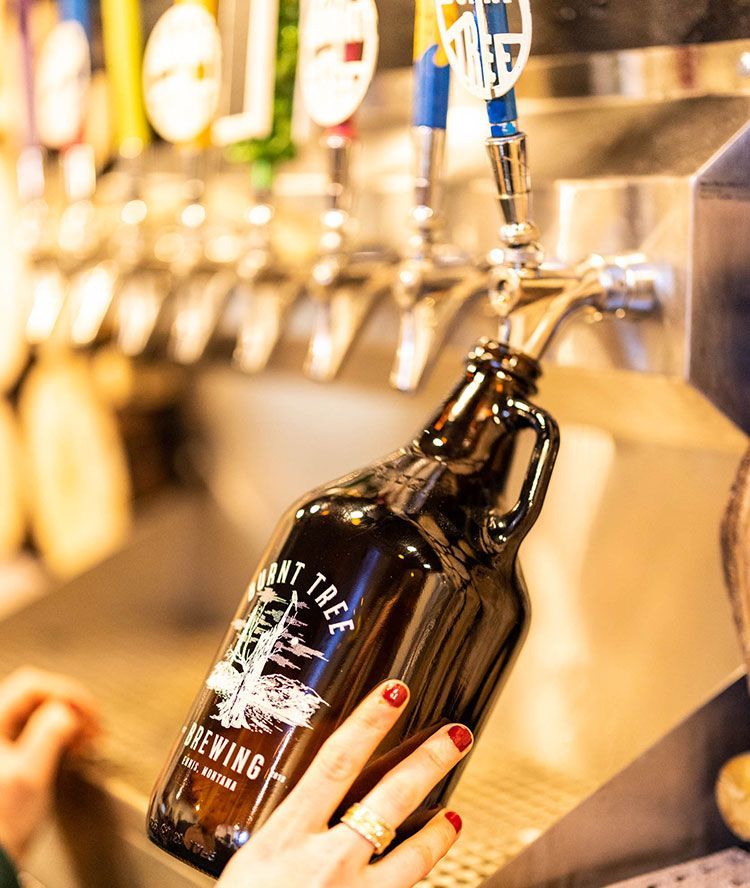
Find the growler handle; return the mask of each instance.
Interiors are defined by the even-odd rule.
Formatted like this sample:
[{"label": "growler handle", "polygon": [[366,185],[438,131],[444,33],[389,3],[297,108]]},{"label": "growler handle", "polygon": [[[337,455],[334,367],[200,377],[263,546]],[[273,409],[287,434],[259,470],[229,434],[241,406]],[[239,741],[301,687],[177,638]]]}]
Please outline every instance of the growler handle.
[{"label": "growler handle", "polygon": [[544,411],[520,399],[512,398],[507,401],[505,412],[507,418],[514,428],[529,428],[535,433],[535,443],[518,501],[509,511],[502,513],[498,510],[492,510],[489,514],[483,535],[489,548],[493,550],[506,545],[512,538],[517,544],[523,539],[537,520],[544,501],[559,447],[559,429],[554,419]]}]

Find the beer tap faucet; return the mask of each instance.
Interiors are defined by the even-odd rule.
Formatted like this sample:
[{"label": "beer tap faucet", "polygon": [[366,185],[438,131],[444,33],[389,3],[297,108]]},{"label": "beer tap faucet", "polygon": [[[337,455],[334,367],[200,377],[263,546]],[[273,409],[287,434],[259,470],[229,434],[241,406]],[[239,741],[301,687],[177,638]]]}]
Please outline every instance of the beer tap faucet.
[{"label": "beer tap faucet", "polygon": [[586,310],[599,315],[648,315],[656,309],[663,270],[636,253],[605,258],[596,253],[574,267],[545,262],[543,249],[538,242],[539,232],[529,213],[531,190],[526,151],[526,137],[521,131],[506,135],[490,137],[487,142],[503,222],[500,229],[501,247],[490,252],[489,298],[499,321],[499,340],[515,346],[537,359],[541,358],[565,320]]},{"label": "beer tap faucet", "polygon": [[318,255],[314,263],[306,289],[314,304],[313,330],[304,366],[305,374],[320,382],[335,378],[375,302],[389,290],[393,276],[393,267],[387,253],[381,250],[353,250],[349,242],[351,209],[350,160],[355,135],[353,117],[365,96],[374,72],[378,49],[377,11],[373,0],[357,0],[349,14],[341,14],[340,5],[323,0],[309,0],[300,52],[301,80],[306,110],[314,122],[326,129],[323,140],[329,168]]},{"label": "beer tap faucet", "polygon": [[18,18],[23,80],[23,88],[26,122],[25,140],[17,161],[17,182],[20,207],[17,234],[20,249],[26,254],[31,256],[39,250],[44,236],[44,227],[49,214],[49,208],[45,198],[45,184],[44,151],[38,137],[35,102],[34,63],[29,21],[30,9],[30,0],[20,0],[18,7]]},{"label": "beer tap faucet", "polygon": [[131,293],[134,288],[123,288],[122,283],[143,261],[145,252],[144,223],[147,217],[147,207],[142,198],[142,155],[150,137],[141,90],[141,24],[138,0],[101,0],[102,31],[107,79],[115,110],[113,117],[117,167],[124,182],[117,219],[109,236],[100,240],[94,256],[73,274],[68,293],[67,337],[74,346],[89,346],[98,340],[118,293]]},{"label": "beer tap faucet", "polygon": [[[88,0],[57,0],[59,20],[45,39],[35,68],[33,86],[27,72],[27,100],[36,143],[24,152],[23,163],[27,168],[22,173],[41,172],[37,150],[40,144],[58,150],[63,183],[64,203],[54,239],[42,237],[33,253],[32,291],[26,326],[26,337],[31,345],[41,345],[53,335],[69,296],[69,275],[92,256],[101,240],[92,198],[96,182],[96,171],[93,147],[85,141],[84,133],[91,69],[89,37],[90,31]],[[46,213],[43,200],[35,200],[26,207],[43,222]],[[28,41],[26,16],[29,12],[21,6],[22,44]],[[25,66],[30,70],[30,50],[24,47]],[[64,70],[59,70],[62,57],[66,60]],[[43,188],[43,177],[37,176],[38,185]],[[43,233],[43,223],[38,232]]]},{"label": "beer tap faucet", "polygon": [[530,53],[531,14],[528,0],[514,0],[520,14],[520,31],[510,31],[507,5],[489,0],[474,0],[473,14],[467,10],[450,26],[444,8],[452,6],[451,0],[436,0],[441,35],[448,46],[448,55],[463,84],[472,93],[486,100],[490,131],[486,144],[493,174],[502,222],[499,231],[501,245],[489,253],[489,299],[499,321],[499,340],[540,359],[565,320],[586,310],[600,314],[643,315],[655,311],[662,270],[638,255],[607,257],[593,255],[574,267],[547,262],[539,238],[539,230],[531,216],[531,184],[527,154],[526,135],[518,129],[514,86]]},{"label": "beer tap faucet", "polygon": [[452,321],[470,297],[481,291],[485,275],[470,266],[467,258],[454,247],[439,240],[442,167],[444,162],[450,71],[448,60],[440,41],[434,0],[416,0],[415,15],[413,124],[412,130],[416,162],[413,205],[410,220],[412,230],[406,254],[399,264],[393,289],[394,298],[401,312],[397,352],[390,376],[391,386],[402,391],[414,391],[432,363]]},{"label": "beer tap faucet", "polygon": [[[219,24],[228,58],[246,58],[241,106],[229,104],[224,110],[230,112],[214,122],[212,129],[214,142],[226,148],[230,160],[247,165],[250,170],[253,201],[246,213],[242,249],[230,287],[233,294],[232,307],[238,310],[238,328],[232,359],[234,366],[247,373],[257,373],[266,367],[282,334],[285,318],[304,288],[304,274],[281,258],[273,245],[274,216],[273,187],[279,165],[295,156],[296,148],[293,138],[293,101],[296,78],[299,25],[299,0],[281,0],[277,3],[249,4],[228,0],[219,7]],[[238,90],[231,88],[237,77],[236,65],[228,64],[225,74],[228,96],[235,96]]]},{"label": "beer tap faucet", "polygon": [[238,264],[236,288],[242,302],[242,315],[232,359],[235,366],[246,373],[257,373],[266,367],[282,333],[284,318],[304,288],[303,276],[282,262],[274,249],[271,238],[274,210],[269,194],[266,198],[259,194],[247,213],[248,233],[246,249]]},{"label": "beer tap faucet", "polygon": [[153,255],[145,256],[130,270],[117,292],[118,345],[126,355],[136,356],[151,348],[164,320],[169,324],[167,347],[172,358],[182,363],[189,363],[202,351],[205,336],[204,307],[215,295],[215,289],[203,287],[205,224],[207,212],[204,200],[208,131],[217,108],[220,83],[221,46],[212,2],[174,2],[160,17],[150,34],[143,57],[143,91],[147,116],[154,129],[164,140],[177,146],[184,168],[184,190],[174,224],[153,239]]},{"label": "beer tap faucet", "polygon": [[392,281],[392,265],[381,250],[352,250],[349,241],[351,198],[349,171],[354,132],[352,122],[347,123],[326,131],[324,142],[329,164],[329,175],[326,194],[326,206],[321,217],[321,232],[318,257],[313,266],[306,289],[314,304],[313,330],[304,366],[306,375],[319,381],[329,381],[336,377],[348,352],[377,299],[385,295]]}]

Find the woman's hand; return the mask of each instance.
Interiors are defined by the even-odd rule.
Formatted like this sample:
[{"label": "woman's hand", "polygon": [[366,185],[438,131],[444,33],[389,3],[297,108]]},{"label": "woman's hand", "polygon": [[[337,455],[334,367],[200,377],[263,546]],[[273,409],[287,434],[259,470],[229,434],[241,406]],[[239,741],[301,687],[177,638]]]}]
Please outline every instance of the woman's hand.
[{"label": "woman's hand", "polygon": [[95,703],[87,691],[74,680],[27,667],[15,671],[0,683],[0,845],[16,861],[23,853],[51,806],[52,790],[62,756],[69,750],[94,737],[99,729]]},{"label": "woman's hand", "polygon": [[[373,864],[369,864],[375,847],[352,828],[342,822],[329,829],[328,822],[377,747],[396,722],[408,698],[408,690],[401,682],[389,681],[371,693],[327,741],[297,785],[266,822],[232,858],[216,888],[284,888],[293,884],[312,888],[409,888],[426,876],[456,841],[462,822],[455,812],[440,812],[424,828]],[[467,753],[473,740],[470,730],[460,725],[442,727],[392,770],[362,799],[363,805],[394,829],[414,811],[428,793]]]}]

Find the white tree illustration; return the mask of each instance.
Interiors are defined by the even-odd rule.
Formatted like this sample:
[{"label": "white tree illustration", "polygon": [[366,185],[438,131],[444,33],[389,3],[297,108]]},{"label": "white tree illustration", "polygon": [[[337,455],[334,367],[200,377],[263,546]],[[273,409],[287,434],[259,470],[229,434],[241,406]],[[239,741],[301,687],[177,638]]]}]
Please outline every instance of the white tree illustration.
[{"label": "white tree illustration", "polygon": [[224,728],[239,727],[267,733],[284,726],[311,727],[310,719],[324,701],[316,691],[302,682],[277,673],[265,675],[264,670],[270,661],[287,668],[301,668],[286,655],[307,659],[314,657],[325,660],[324,654],[308,647],[289,631],[291,627],[303,628],[304,624],[295,616],[301,604],[295,591],[285,611],[277,610],[278,604],[284,601],[269,590],[264,590],[263,597],[246,621],[239,621],[237,638],[224,657],[213,669],[205,685],[218,696],[217,711],[211,718],[218,720]]}]

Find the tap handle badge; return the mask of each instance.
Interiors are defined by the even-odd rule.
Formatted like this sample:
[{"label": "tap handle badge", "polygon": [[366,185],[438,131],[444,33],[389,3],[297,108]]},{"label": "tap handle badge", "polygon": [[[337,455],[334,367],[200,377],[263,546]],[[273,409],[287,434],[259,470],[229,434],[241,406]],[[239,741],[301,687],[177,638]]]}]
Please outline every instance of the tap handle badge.
[{"label": "tap handle badge", "polygon": [[48,34],[41,48],[35,72],[34,84],[37,131],[41,142],[48,147],[57,149],[64,148],[79,141],[84,128],[91,74],[91,58],[89,41],[90,21],[88,0],[60,0],[58,7],[59,21]]},{"label": "tap handle badge", "polygon": [[[434,0],[415,0],[414,49],[414,91],[412,117],[413,126],[444,130],[446,126],[450,83],[450,68],[448,58],[441,40],[436,6]],[[458,17],[457,5],[453,3],[444,7],[444,16],[451,26]]]},{"label": "tap handle badge", "polygon": [[152,30],[144,52],[142,78],[147,116],[156,132],[167,141],[181,145],[191,145],[197,148],[205,147],[207,134],[218,107],[221,83],[221,40],[216,21],[211,11],[214,4],[207,2],[179,2],[175,0],[174,4],[163,13]]},{"label": "tap handle badge", "polygon": [[337,127],[348,121],[354,114],[364,99],[375,71],[379,46],[377,9],[373,0],[309,0],[305,8],[302,24],[300,59],[302,91],[305,108],[314,122],[323,127]]},{"label": "tap handle badge", "polygon": [[[458,79],[470,93],[488,102],[501,99],[510,94],[528,59],[531,45],[532,24],[529,0],[439,0],[434,0],[440,34],[451,67]],[[518,20],[513,31],[509,24],[509,12]]]}]

